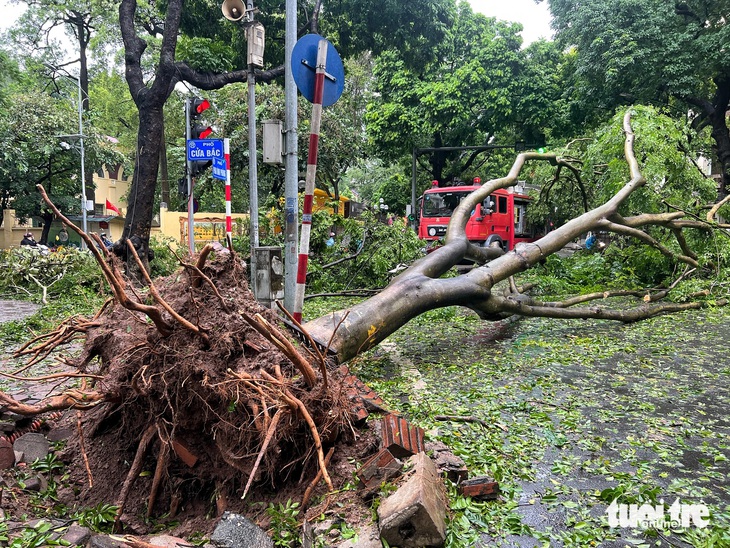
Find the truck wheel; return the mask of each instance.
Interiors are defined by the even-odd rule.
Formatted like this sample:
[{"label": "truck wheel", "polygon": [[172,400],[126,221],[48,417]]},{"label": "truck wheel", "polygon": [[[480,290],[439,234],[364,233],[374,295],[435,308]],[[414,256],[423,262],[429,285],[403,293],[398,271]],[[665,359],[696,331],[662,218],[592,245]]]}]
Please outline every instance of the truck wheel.
[{"label": "truck wheel", "polygon": [[499,236],[492,235],[484,242],[483,247],[501,247],[506,252],[506,247],[504,243]]}]

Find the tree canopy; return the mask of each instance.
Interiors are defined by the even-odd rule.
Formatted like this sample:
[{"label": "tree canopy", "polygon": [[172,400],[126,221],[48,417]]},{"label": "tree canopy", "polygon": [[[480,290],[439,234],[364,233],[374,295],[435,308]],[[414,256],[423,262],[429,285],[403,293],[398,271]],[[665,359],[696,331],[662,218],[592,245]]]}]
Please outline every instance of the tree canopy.
[{"label": "tree canopy", "polygon": [[730,40],[730,2],[695,0],[671,3],[654,0],[629,1],[625,0],[589,1],[577,3],[561,0],[550,0],[549,5],[554,18],[557,41],[565,47],[574,46],[576,51],[576,73],[583,84],[579,100],[591,106],[582,110],[585,121],[594,121],[597,113],[610,114],[617,105],[639,103],[657,103],[670,106],[678,116],[688,113],[698,127],[709,126],[715,143],[716,157],[722,167],[721,194],[725,193],[730,181],[730,136],[728,132],[726,113],[730,104],[730,59],[726,47]]}]

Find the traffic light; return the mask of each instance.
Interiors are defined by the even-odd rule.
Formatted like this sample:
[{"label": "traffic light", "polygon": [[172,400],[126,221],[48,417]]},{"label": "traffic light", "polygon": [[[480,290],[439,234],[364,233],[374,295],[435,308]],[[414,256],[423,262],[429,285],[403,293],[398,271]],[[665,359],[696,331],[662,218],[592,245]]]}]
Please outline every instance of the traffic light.
[{"label": "traffic light", "polygon": [[[212,106],[208,99],[198,97],[188,98],[186,103],[188,124],[187,131],[188,131],[187,140],[196,140],[209,138],[213,131],[212,127],[208,123],[201,119],[204,113]],[[195,177],[212,165],[212,161],[190,161],[190,176]]]},{"label": "traffic light", "polygon": [[208,123],[201,120],[202,114],[211,107],[211,103],[207,99],[195,97],[189,100],[190,128],[190,132],[189,139],[206,139],[214,132]]}]

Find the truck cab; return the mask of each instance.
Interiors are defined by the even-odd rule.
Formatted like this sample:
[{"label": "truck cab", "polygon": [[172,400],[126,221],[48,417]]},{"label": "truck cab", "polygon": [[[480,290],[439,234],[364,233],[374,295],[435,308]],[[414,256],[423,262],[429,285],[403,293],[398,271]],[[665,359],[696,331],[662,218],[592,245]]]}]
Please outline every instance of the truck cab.
[{"label": "truck cab", "polygon": [[[506,251],[512,250],[517,243],[535,241],[535,236],[527,225],[525,216],[531,197],[518,191],[515,187],[497,190],[482,202],[478,204],[472,212],[466,226],[466,235],[469,240],[481,246],[500,246]],[[480,180],[476,177],[474,184],[444,187],[433,186],[424,192],[419,201],[418,216],[418,237],[434,244],[444,237],[453,211],[465,197],[481,187]]]}]

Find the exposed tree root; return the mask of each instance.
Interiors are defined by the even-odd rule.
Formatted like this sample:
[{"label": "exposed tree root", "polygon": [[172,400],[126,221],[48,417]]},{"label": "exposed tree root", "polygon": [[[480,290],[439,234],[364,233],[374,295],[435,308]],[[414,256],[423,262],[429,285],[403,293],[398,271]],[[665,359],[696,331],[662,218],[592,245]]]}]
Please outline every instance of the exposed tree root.
[{"label": "exposed tree root", "polygon": [[[310,336],[311,349],[299,348],[293,338],[276,326],[277,316],[258,305],[248,289],[244,264],[230,251],[206,246],[191,265],[178,258],[183,268],[169,277],[151,280],[130,242],[127,249],[148,288],[137,288],[124,276],[118,257],[96,247],[97,236],[84,234],[49,203],[43,190],[39,190],[56,214],[83,238],[99,264],[114,296],[93,318],[71,317],[50,333],[36,337],[19,350],[18,356],[29,356],[29,365],[12,374],[17,377],[67,342],[85,340],[81,355],[72,359],[57,358],[70,368],[69,372],[22,378],[39,380],[83,378],[89,389],[66,391],[29,407],[0,392],[0,406],[28,416],[56,409],[79,409],[90,414],[75,417],[76,433],[67,446],[64,459],[78,464],[77,478],[87,505],[109,501],[110,492],[117,507],[115,530],[122,531],[124,519],[146,513],[149,519],[164,504],[174,514],[187,496],[204,498],[220,511],[270,484],[275,489],[313,468],[309,464],[316,458],[318,474],[332,491],[334,487],[324,454],[338,438],[349,437],[349,402],[341,387],[341,373],[327,370],[327,361]],[[151,478],[139,478],[142,470],[154,471]]]},{"label": "exposed tree root", "polygon": [[33,416],[48,412],[69,409],[88,409],[102,403],[106,399],[105,395],[99,392],[84,392],[74,389],[70,389],[59,395],[49,397],[34,405],[30,405],[19,402],[4,393],[0,390],[0,404],[3,404],[4,410],[26,416]]},{"label": "exposed tree root", "polygon": [[322,478],[323,474],[323,470],[325,470],[329,463],[334,453],[334,447],[329,449],[324,461],[325,468],[319,469],[315,477],[306,489],[302,498],[301,506],[305,508],[307,507],[312,494],[317,485]]},{"label": "exposed tree root", "polygon": [[115,531],[121,530],[120,521],[127,499],[129,492],[134,482],[141,471],[144,461],[144,457],[147,451],[149,445],[157,431],[156,425],[152,423],[145,431],[139,443],[135,457],[131,465],[116,502],[117,509],[115,517]]}]

